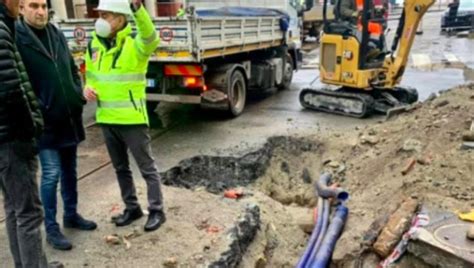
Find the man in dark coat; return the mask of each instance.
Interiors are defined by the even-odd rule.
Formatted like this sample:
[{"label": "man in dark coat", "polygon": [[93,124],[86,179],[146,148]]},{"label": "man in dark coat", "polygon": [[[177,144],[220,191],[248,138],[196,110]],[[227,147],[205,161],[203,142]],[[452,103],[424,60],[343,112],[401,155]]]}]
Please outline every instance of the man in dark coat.
[{"label": "man in dark coat", "polygon": [[17,45],[23,59],[34,90],[38,99],[45,123],[44,133],[39,140],[40,160],[42,169],[41,184],[41,196],[45,213],[45,224],[48,243],[57,249],[68,250],[72,248],[72,244],[61,232],[56,220],[57,202],[57,186],[60,178],[61,184],[61,193],[64,206],[63,223],[64,227],[85,230],[94,230],[97,226],[94,222],[84,219],[77,211],[78,196],[77,189],[77,146],[85,138],[82,120],[82,113],[85,102],[82,92],[82,87],[77,68],[69,50],[65,37],[57,28],[48,22],[48,10],[46,0],[23,0],[21,7],[23,19],[17,22]]},{"label": "man in dark coat", "polygon": [[47,267],[47,262],[42,246],[42,241],[40,227],[43,219],[36,181],[37,161],[37,152],[35,140],[41,133],[43,122],[36,98],[30,84],[20,56],[15,45],[15,20],[18,16],[19,6],[19,0],[0,0],[0,187],[3,193],[6,218],[6,224],[10,247],[16,268],[27,267]]}]

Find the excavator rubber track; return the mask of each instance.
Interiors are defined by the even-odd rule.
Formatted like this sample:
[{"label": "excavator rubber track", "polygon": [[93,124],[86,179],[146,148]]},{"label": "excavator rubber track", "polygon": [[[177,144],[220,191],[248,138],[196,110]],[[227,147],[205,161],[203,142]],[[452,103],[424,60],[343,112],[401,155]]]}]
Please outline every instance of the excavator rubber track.
[{"label": "excavator rubber track", "polygon": [[375,99],[369,94],[361,92],[356,93],[341,89],[336,90],[305,88],[300,93],[300,103],[304,108],[322,112],[354,117],[359,118],[365,117],[371,114],[373,110]]},{"label": "excavator rubber track", "polygon": [[408,106],[418,100],[418,95],[416,89],[397,87],[391,90],[381,89],[373,89],[369,91],[342,88],[335,90],[322,88],[322,89],[307,88],[302,90],[300,94],[300,102],[303,107],[309,109],[329,113],[360,118],[366,117],[376,112],[378,113],[387,114],[394,108],[399,108]]}]

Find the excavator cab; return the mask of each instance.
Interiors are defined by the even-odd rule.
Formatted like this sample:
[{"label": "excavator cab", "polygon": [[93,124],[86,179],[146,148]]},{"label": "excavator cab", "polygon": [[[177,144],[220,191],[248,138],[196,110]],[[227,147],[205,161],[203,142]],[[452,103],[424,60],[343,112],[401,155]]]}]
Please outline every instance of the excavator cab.
[{"label": "excavator cab", "polygon": [[300,94],[300,102],[304,108],[320,111],[358,117],[365,117],[373,112],[388,113],[393,109],[397,109],[417,101],[418,97],[416,90],[409,88],[402,88],[397,86],[400,81],[405,69],[409,54],[419,22],[429,7],[433,4],[435,0],[405,0],[403,9],[392,45],[389,51],[386,46],[384,32],[387,24],[385,12],[376,8],[373,1],[378,0],[355,0],[359,9],[359,16],[354,20],[343,19],[340,13],[340,0],[336,2],[334,21],[327,21],[327,0],[324,0],[323,11],[324,26],[320,42],[320,79],[322,83],[328,85],[322,88],[313,88],[303,89]]},{"label": "excavator cab", "polygon": [[327,13],[327,0],[325,0],[323,8],[323,15],[324,21],[323,34],[321,40],[320,75],[322,82],[330,84],[335,84],[343,86],[365,89],[370,87],[369,81],[373,79],[377,69],[383,66],[385,55],[387,54],[384,33],[384,26],[387,22],[383,16],[377,17],[380,12],[376,12],[371,0],[353,0],[356,1],[364,1],[363,8],[358,19],[352,20],[348,20],[341,15],[341,0],[337,1],[334,10],[335,20],[331,21],[326,21]]}]

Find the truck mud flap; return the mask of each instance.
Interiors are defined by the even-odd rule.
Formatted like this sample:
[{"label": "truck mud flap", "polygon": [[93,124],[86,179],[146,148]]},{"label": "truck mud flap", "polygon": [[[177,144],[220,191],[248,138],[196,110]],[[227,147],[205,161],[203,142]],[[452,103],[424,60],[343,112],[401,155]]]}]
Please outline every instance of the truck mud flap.
[{"label": "truck mud flap", "polygon": [[203,92],[201,95],[201,107],[204,108],[209,109],[224,110],[228,110],[229,108],[229,103],[227,94],[224,93],[218,90],[213,89]]}]

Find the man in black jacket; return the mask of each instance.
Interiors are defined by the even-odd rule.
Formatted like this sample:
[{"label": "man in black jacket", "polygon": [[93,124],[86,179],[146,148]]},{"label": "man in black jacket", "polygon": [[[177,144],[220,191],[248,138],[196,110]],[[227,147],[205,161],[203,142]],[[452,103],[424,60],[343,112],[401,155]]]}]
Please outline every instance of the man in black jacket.
[{"label": "man in black jacket", "polygon": [[77,68],[69,50],[65,37],[57,28],[48,22],[48,9],[46,0],[23,0],[21,6],[22,20],[17,21],[17,46],[22,57],[32,85],[38,99],[45,123],[44,133],[39,140],[39,153],[42,170],[41,183],[41,198],[45,213],[45,224],[48,243],[57,249],[68,250],[72,248],[72,244],[61,232],[56,220],[57,202],[57,187],[60,178],[61,186],[61,193],[64,207],[63,224],[64,228],[73,228],[83,230],[94,230],[98,226],[93,222],[85,219],[77,213],[77,205],[78,201],[76,164],[77,160],[77,145],[84,140],[84,130],[82,122],[83,105],[86,103],[82,93],[82,87]]},{"label": "man in black jacket", "polygon": [[19,0],[0,0],[0,187],[3,193],[6,218],[6,225],[10,244],[10,248],[16,267],[47,267],[47,262],[42,246],[40,226],[43,219],[36,181],[37,164],[35,138],[41,134],[43,122],[40,110],[15,44],[15,28],[14,21],[18,16]]}]

